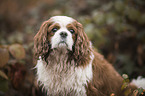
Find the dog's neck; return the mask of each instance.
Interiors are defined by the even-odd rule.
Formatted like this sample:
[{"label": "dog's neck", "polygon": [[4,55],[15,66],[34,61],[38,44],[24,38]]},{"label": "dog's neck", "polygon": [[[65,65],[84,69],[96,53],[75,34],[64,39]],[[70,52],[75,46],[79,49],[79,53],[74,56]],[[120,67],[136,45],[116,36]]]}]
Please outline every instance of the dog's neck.
[{"label": "dog's neck", "polygon": [[[44,67],[44,66],[38,67],[39,69],[38,70],[42,70],[43,69],[43,72],[45,72],[41,74],[45,75],[47,76],[42,76],[47,78],[43,79],[38,78],[38,80],[45,83],[44,85],[50,95],[51,94],[57,93],[54,95],[66,94],[71,96],[81,94],[83,96],[85,92],[81,92],[80,89],[78,93],[77,91],[77,86],[81,86],[83,89],[84,91],[84,87],[82,87],[82,84],[78,85],[74,85],[76,84],[76,82],[75,78],[77,77],[77,73],[75,64],[74,60],[72,60],[69,62],[68,63],[69,54],[68,56],[69,51],[67,49],[63,48],[58,48],[60,49],[54,49],[49,55],[47,59],[48,60],[47,64],[43,60],[43,63],[45,66],[46,67],[44,68],[41,67]],[[42,71],[40,71],[38,75],[40,75],[40,76],[37,77],[40,77],[41,75],[40,72]],[[76,86],[76,88],[73,88],[73,85]],[[39,64],[38,66],[40,66]]]},{"label": "dog's neck", "polygon": [[70,70],[70,68],[75,67],[75,63],[74,60],[68,61],[69,59],[68,60],[69,56],[69,50],[65,48],[62,47],[62,48],[53,49],[52,52],[51,51],[48,57],[47,58],[47,62],[46,60],[47,65],[46,66],[51,69],[54,69],[52,72],[56,74],[63,75],[65,75],[68,70]]},{"label": "dog's neck", "polygon": [[37,65],[37,69],[38,81],[40,81],[40,84],[44,85],[45,88],[49,95],[51,96],[51,94],[56,95],[74,96],[86,96],[86,92],[85,87],[87,85],[87,81],[91,80],[92,76],[93,75],[89,75],[92,74],[92,65],[93,55],[90,56],[90,58],[92,58],[88,63],[88,64],[85,68],[80,66],[76,66],[76,62],[72,59],[68,61],[68,58],[70,58],[70,51],[66,49],[62,48],[64,49],[55,49],[52,51],[50,53],[47,59],[48,60],[47,62],[43,60],[42,59],[38,60]]},{"label": "dog's neck", "polygon": [[61,61],[64,61],[64,59],[68,59],[68,55],[69,51],[64,47],[65,48],[62,47],[60,48],[56,48],[51,50],[48,54],[48,56],[45,56],[45,60],[47,63],[48,66],[50,63],[50,66],[52,62],[49,61],[59,62],[58,63]]}]

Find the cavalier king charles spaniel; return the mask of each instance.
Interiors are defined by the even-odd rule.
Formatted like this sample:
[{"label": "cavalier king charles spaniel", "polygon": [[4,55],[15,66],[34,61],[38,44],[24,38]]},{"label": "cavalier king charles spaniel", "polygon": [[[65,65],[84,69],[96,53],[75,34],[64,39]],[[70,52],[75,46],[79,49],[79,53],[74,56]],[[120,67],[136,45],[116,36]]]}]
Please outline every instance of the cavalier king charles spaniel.
[{"label": "cavalier king charles spaniel", "polygon": [[37,60],[37,64],[36,66],[37,70],[37,74],[38,80],[47,92],[48,96],[109,96],[113,93],[116,96],[124,96],[125,89],[126,90],[132,90],[136,89],[136,86],[132,84],[128,85],[126,88],[122,89],[121,88],[123,84],[123,78],[117,72],[113,67],[113,66],[106,61],[102,55],[98,53],[95,49],[93,49],[92,45],[84,31],[83,28],[82,24],[81,24],[74,19],[70,17],[64,16],[54,16],[49,19],[42,24],[39,31],[34,38],[34,55]]}]

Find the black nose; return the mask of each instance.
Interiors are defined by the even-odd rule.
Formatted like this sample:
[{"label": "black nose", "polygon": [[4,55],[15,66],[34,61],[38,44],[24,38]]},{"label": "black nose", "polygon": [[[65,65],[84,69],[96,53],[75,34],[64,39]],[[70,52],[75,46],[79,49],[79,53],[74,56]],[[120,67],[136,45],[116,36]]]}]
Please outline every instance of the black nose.
[{"label": "black nose", "polygon": [[62,38],[66,38],[68,34],[65,32],[61,32],[60,34]]}]

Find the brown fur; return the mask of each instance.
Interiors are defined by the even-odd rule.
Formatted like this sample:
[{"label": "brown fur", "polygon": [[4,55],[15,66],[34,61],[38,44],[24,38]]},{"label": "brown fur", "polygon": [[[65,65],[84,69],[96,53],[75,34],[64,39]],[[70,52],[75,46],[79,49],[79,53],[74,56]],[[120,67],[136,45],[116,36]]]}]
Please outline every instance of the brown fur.
[{"label": "brown fur", "polygon": [[[88,82],[87,93],[88,96],[110,96],[113,92],[115,95],[116,96],[124,96],[124,92],[129,89],[130,90],[133,92],[133,90],[137,88],[137,87],[133,85],[129,85],[126,89],[122,90],[121,89],[123,83],[123,79],[113,67],[113,66],[106,61],[103,56],[88,46],[90,46],[90,44],[89,40],[83,29],[83,25],[77,22],[76,21],[76,26],[78,30],[77,34],[77,40],[75,44],[75,55],[74,55],[77,60],[81,60],[79,62],[80,66],[84,66],[90,62],[87,61],[90,61],[90,57],[89,57],[91,52],[93,52],[94,56],[93,65],[92,63],[93,71],[93,80],[90,82]],[[130,96],[132,94],[131,92]]]},{"label": "brown fur", "polygon": [[76,38],[77,38],[75,42],[74,49],[74,56],[73,54],[75,61],[79,64],[77,65],[84,66],[86,65],[84,64],[88,64],[90,60],[90,57],[88,57],[90,54],[91,49],[90,49],[89,45],[90,47],[90,43],[87,36],[84,32],[82,24],[78,23],[80,22],[75,21],[74,23],[77,29],[77,33]]},{"label": "brown fur", "polygon": [[[90,48],[87,46],[91,46],[88,44],[90,44],[87,36],[83,31],[83,25],[78,22],[74,20],[74,22],[72,23],[76,28],[76,29],[74,28],[75,32],[76,31],[74,35],[76,36],[72,37],[76,39],[73,39],[75,43],[74,45],[73,52],[70,52],[70,56],[69,58],[70,60],[74,59],[76,62],[76,63],[78,67],[79,65],[84,66],[84,65],[89,63],[90,59],[90,58],[86,57],[90,55]],[[45,60],[46,60],[48,55],[49,55],[51,49],[50,48],[49,43],[50,45],[50,40],[51,36],[53,36],[50,31],[50,29],[53,29],[48,27],[51,27],[51,19],[50,19],[44,22],[43,23],[40,28],[40,29],[36,35],[35,34],[34,41],[34,55],[37,60],[40,55],[44,61]]]},{"label": "brown fur", "polygon": [[43,59],[44,57],[46,54],[46,52],[47,54],[50,49],[49,42],[47,35],[48,37],[48,27],[49,27],[51,23],[50,20],[51,22],[50,18],[48,21],[43,22],[43,23],[40,28],[37,34],[35,35],[34,40],[34,56],[37,60],[39,56],[42,56]]},{"label": "brown fur", "polygon": [[[128,86],[129,87],[123,90],[121,90],[122,85],[123,83],[123,79],[117,72],[113,67],[113,66],[106,61],[102,55],[101,55],[97,52],[93,52],[95,56],[93,63],[93,78],[92,82],[89,82],[88,84],[87,91],[87,95],[90,96],[110,96],[113,92],[115,95],[116,96],[124,96],[124,92],[129,89],[129,90],[133,91],[133,89],[136,89],[136,86],[132,85]],[[131,92],[130,96],[132,94]]]},{"label": "brown fur", "polygon": [[[85,67],[90,62],[91,58],[90,59],[91,51],[94,55],[94,59],[92,64],[93,76],[93,80],[92,78],[91,82],[88,82],[88,86],[86,86],[87,94],[89,96],[110,96],[112,92],[113,94],[114,92],[115,96],[124,96],[124,91],[130,88],[135,90],[136,86],[132,87],[133,86],[130,86],[124,90],[121,90],[121,87],[123,83],[123,79],[117,72],[113,67],[113,66],[106,61],[103,56],[93,50],[90,46],[91,46],[87,36],[84,31],[83,28],[83,27],[79,22],[75,21],[74,20],[73,25],[77,28],[74,30],[78,32],[75,33],[74,42],[73,51],[71,52],[68,51],[68,61],[70,61],[74,60],[75,64],[77,64],[77,66],[81,66]],[[45,56],[50,54],[48,54],[51,49],[50,48],[50,39],[52,35],[53,34],[49,34],[48,29],[48,27],[52,24],[51,19],[48,19],[50,20],[44,22],[40,28],[39,32],[38,32],[34,38],[34,54],[37,60],[40,55],[44,61],[44,57],[46,61],[46,59]],[[49,57],[48,55],[47,57]],[[49,58],[48,59],[49,61]]]}]

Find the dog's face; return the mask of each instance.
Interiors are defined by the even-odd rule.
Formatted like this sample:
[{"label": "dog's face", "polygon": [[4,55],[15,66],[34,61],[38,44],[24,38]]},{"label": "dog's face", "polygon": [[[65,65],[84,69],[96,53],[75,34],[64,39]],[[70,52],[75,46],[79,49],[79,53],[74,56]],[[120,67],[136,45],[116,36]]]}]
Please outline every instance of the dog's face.
[{"label": "dog's face", "polygon": [[48,31],[48,37],[50,41],[51,46],[52,50],[54,48],[59,48],[61,47],[66,48],[70,50],[72,50],[72,45],[73,47],[76,37],[77,31],[75,25],[73,24],[74,20],[72,18],[66,17],[54,16],[56,17],[52,17],[51,20],[51,22],[54,22],[49,26]]},{"label": "dog's face", "polygon": [[70,17],[64,16],[56,16],[52,17],[48,20],[44,22],[43,23],[41,26],[39,31],[34,38],[34,54],[37,59],[40,55],[42,58],[46,58],[48,57],[50,52],[52,52],[53,49],[61,48],[65,49],[70,52],[71,52],[71,59],[75,59],[75,61],[81,61],[78,59],[82,59],[82,55],[84,58],[86,54],[86,57],[89,53],[90,48],[89,50],[90,43],[88,39],[88,38],[83,30],[83,28],[82,24],[81,24],[74,19]]}]

